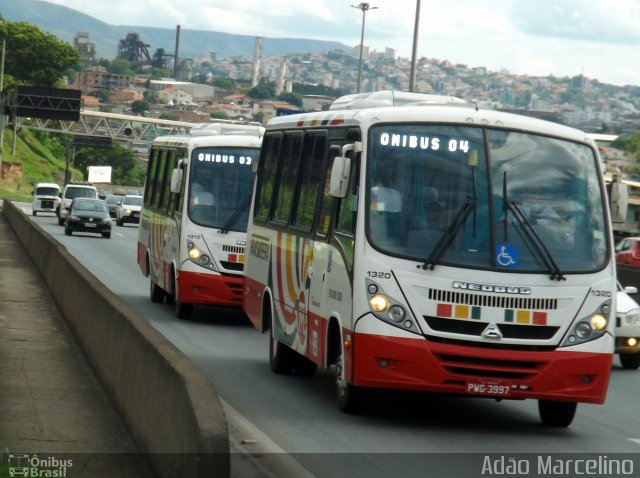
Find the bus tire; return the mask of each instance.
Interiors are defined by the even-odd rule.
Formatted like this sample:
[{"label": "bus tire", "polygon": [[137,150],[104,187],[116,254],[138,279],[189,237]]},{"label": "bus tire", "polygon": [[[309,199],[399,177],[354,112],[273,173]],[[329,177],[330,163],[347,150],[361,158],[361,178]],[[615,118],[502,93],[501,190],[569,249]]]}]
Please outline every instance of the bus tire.
[{"label": "bus tire", "polygon": [[336,363],[335,386],[336,394],[339,408],[343,413],[356,415],[364,413],[366,406],[367,399],[365,389],[348,383],[346,380],[343,364],[343,353],[338,358]]},{"label": "bus tire", "polygon": [[572,423],[577,407],[577,402],[566,402],[546,400],[539,400],[538,405],[540,417],[545,426],[554,427],[561,427],[566,428]]},{"label": "bus tire", "polygon": [[164,290],[155,283],[150,276],[150,299],[152,303],[163,303],[165,296]]},{"label": "bus tire", "polygon": [[640,351],[639,353],[629,354],[620,354],[619,356],[621,364],[624,369],[630,369],[634,370],[640,368]]},{"label": "bus tire", "polygon": [[193,309],[193,304],[189,303],[185,303],[180,300],[179,293],[179,285],[175,277],[175,272],[174,275],[174,293],[173,298],[175,314],[177,318],[182,319],[190,319],[192,315]]},{"label": "bus tire", "polygon": [[191,318],[193,310],[193,304],[181,302],[177,296],[174,304],[175,310],[175,314],[177,318],[186,320]]},{"label": "bus tire", "polygon": [[297,354],[297,356],[295,359],[294,370],[294,374],[299,376],[306,377],[311,377],[316,374],[317,368],[317,364],[301,354]]},{"label": "bus tire", "polygon": [[265,312],[269,315],[268,320],[270,332],[269,335],[270,339],[269,346],[269,363],[272,372],[277,374],[288,375],[292,373],[296,364],[296,357],[297,353],[289,347],[278,340],[275,336],[275,329],[270,312]]}]

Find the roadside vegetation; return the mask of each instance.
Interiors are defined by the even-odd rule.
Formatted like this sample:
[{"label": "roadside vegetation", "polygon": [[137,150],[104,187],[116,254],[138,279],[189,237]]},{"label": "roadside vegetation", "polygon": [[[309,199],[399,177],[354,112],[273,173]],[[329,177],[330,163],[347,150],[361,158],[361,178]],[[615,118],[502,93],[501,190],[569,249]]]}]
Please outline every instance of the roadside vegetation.
[{"label": "roadside vegetation", "polygon": [[[13,146],[13,131],[5,128],[4,135],[4,141],[2,152],[3,169],[8,168],[8,178],[0,183],[0,198],[24,201],[30,201],[34,184],[38,182],[55,182],[59,184],[63,184],[66,164],[66,157],[57,155],[30,131],[20,131],[16,139],[15,155],[12,154]],[[82,180],[82,173],[73,167],[70,171],[73,179]]]}]

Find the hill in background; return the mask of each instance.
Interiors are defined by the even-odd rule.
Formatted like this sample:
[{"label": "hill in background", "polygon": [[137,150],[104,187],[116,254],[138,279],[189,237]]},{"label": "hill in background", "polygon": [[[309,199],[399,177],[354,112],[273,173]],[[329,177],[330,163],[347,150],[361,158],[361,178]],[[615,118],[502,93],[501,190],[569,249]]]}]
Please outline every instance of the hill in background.
[{"label": "hill in background", "polygon": [[[149,45],[149,51],[151,55],[160,47],[170,54],[175,51],[176,30],[172,29],[134,26],[116,26],[107,24],[70,8],[38,0],[6,0],[0,9],[0,13],[6,20],[14,22],[26,22],[38,26],[41,30],[49,32],[59,38],[72,44],[77,32],[88,32],[91,42],[95,43],[98,58],[115,58],[120,40],[125,38],[128,33],[137,32],[142,41]],[[256,36],[238,35],[209,31],[181,29],[180,35],[179,56],[183,58],[199,57],[213,50],[218,56],[227,57],[253,55]],[[319,52],[335,50],[351,51],[351,47],[338,42],[303,39],[263,37],[262,52],[263,56],[277,56],[289,53]]]}]

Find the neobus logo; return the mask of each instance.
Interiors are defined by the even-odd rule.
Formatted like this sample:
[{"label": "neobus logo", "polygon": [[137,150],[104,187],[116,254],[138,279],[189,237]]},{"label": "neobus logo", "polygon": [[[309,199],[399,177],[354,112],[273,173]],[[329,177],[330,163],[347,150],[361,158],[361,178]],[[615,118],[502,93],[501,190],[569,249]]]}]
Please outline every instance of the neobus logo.
[{"label": "neobus logo", "polygon": [[499,285],[473,283],[454,281],[453,286],[454,289],[460,289],[476,291],[510,294],[528,295],[532,293],[531,287],[519,287]]},{"label": "neobus logo", "polygon": [[267,261],[269,260],[270,246],[269,242],[262,241],[254,238],[250,243],[250,255],[259,259]]}]

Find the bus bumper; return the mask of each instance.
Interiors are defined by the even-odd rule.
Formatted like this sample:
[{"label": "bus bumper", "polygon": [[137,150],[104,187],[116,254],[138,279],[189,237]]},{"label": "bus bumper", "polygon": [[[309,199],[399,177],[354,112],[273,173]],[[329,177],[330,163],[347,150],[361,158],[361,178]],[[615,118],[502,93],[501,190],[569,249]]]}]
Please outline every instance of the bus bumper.
[{"label": "bus bumper", "polygon": [[204,305],[210,305],[226,307],[242,308],[242,291],[243,281],[242,276],[236,277],[225,276],[217,274],[207,274],[183,271],[178,275],[179,292],[180,302]]},{"label": "bus bumper", "polygon": [[[581,402],[599,404],[604,403],[614,354],[559,349],[554,351],[530,351],[475,347],[434,342],[419,336],[415,338],[382,336],[366,333],[354,333],[352,337],[352,363],[358,364],[349,381],[357,386],[434,392],[463,395],[478,395],[509,399],[536,399]],[[598,340],[610,341],[603,350],[613,350],[613,340],[608,334]]]}]

